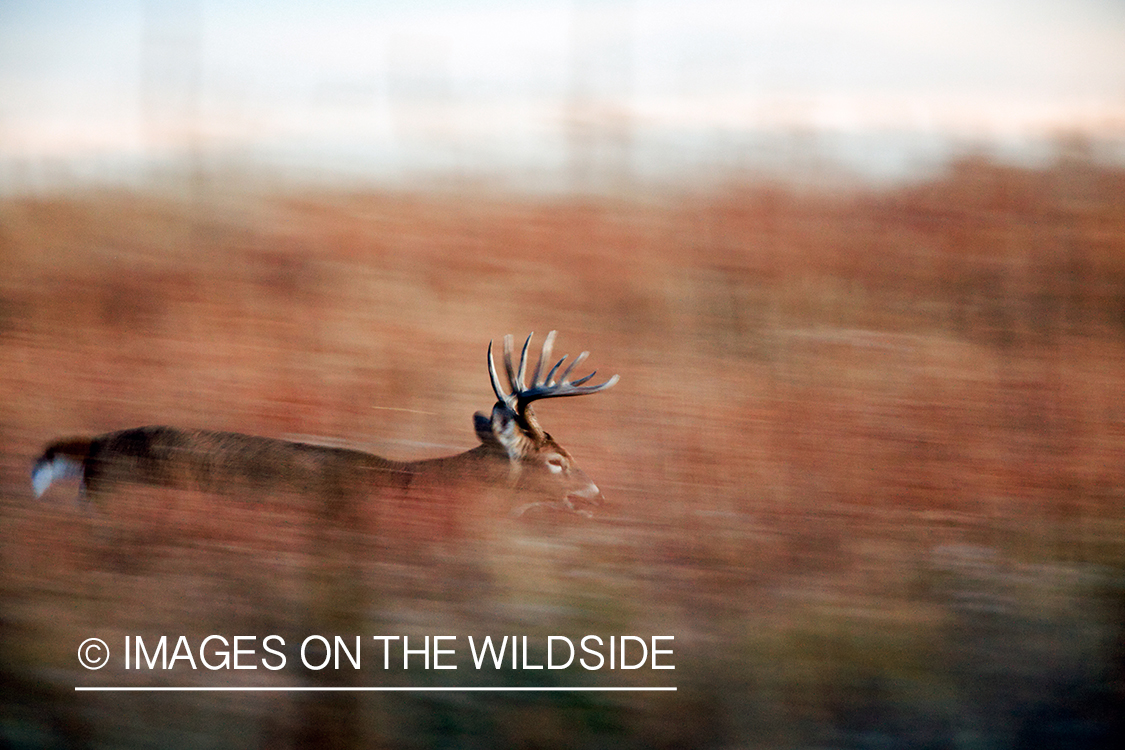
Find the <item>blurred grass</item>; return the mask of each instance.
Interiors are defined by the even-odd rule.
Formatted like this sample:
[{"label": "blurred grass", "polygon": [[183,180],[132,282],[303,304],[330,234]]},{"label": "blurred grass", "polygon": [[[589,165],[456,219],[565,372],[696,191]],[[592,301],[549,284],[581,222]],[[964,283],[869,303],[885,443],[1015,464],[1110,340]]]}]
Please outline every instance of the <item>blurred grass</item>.
[{"label": "blurred grass", "polygon": [[[1125,294],[1125,173],[1073,158],[1033,172],[967,158],[931,181],[890,191],[800,192],[774,184],[733,183],[721,190],[612,199],[245,190],[217,181],[192,194],[98,192],[0,201],[0,506],[5,534],[0,571],[0,735],[13,746],[758,747],[1109,747],[1122,730],[1123,662]],[[492,404],[483,358],[489,338],[559,328],[561,353],[590,349],[592,366],[623,378],[608,394],[540,409],[543,422],[603,489],[609,505],[593,521],[549,514],[513,521],[495,507],[468,518],[456,538],[383,535],[363,540],[324,526],[302,498],[247,499],[130,487],[94,513],[73,506],[66,487],[33,501],[26,468],[49,439],[154,423],[335,439],[398,459],[438,455],[472,447],[471,414]],[[281,633],[289,643],[330,626],[343,634],[675,634],[677,694],[646,695],[281,697],[73,694],[75,684],[140,680],[132,675],[81,672],[72,651],[87,635]],[[550,679],[624,685],[625,673],[565,674]],[[472,684],[486,675],[465,669],[439,675],[448,684]],[[321,677],[253,673],[257,684]],[[359,563],[326,550],[358,544]]]}]

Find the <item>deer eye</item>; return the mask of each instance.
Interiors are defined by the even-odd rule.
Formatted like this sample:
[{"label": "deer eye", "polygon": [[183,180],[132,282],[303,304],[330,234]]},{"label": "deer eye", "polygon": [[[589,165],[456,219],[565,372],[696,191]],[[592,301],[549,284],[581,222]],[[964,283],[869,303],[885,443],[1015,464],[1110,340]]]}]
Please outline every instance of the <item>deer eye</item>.
[{"label": "deer eye", "polygon": [[547,460],[548,469],[553,473],[559,473],[563,471],[564,467],[564,462],[562,458],[558,456],[553,456]]}]

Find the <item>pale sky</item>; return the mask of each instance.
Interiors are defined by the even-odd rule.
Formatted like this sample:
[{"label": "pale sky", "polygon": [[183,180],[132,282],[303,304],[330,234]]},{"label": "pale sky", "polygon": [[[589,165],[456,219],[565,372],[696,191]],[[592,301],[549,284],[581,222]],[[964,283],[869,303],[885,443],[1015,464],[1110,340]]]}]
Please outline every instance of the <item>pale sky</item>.
[{"label": "pale sky", "polygon": [[643,171],[707,166],[763,136],[796,132],[820,138],[830,156],[879,162],[881,143],[909,162],[911,143],[990,141],[1012,151],[1063,131],[1125,142],[1125,0],[421,0],[292,2],[237,0],[130,0],[0,2],[0,164],[160,159],[191,148],[264,162],[400,174],[414,170],[560,170],[575,149],[629,148],[633,165]]}]

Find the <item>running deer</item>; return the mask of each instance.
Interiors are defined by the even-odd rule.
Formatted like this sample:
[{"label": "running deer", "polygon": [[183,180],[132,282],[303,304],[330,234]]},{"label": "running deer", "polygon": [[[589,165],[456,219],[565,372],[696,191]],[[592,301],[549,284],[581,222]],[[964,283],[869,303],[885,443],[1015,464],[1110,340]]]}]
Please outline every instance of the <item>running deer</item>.
[{"label": "running deer", "polygon": [[590,515],[587,507],[602,504],[601,491],[576,464],[569,453],[541,428],[530,407],[536,400],[593,394],[611,387],[619,380],[616,374],[600,385],[584,385],[597,371],[573,381],[570,375],[589,354],[584,351],[559,374],[566,355],[548,370],[555,334],[552,330],[545,340],[529,386],[524,384],[532,335],[525,341],[517,366],[513,364],[512,336],[504,337],[504,363],[508,387],[504,389],[488,344],[488,372],[497,400],[489,417],[477,411],[473,421],[480,445],[454,456],[414,461],[394,461],[361,451],[234,433],[155,426],[138,427],[87,438],[64,439],[49,445],[34,465],[30,479],[37,498],[57,479],[79,479],[81,498],[96,499],[121,482],[223,493],[237,487],[260,489],[280,488],[344,504],[356,487],[369,494],[379,488],[401,492],[439,488],[448,483],[477,482],[510,487],[526,502],[512,512],[517,516],[538,505]]}]

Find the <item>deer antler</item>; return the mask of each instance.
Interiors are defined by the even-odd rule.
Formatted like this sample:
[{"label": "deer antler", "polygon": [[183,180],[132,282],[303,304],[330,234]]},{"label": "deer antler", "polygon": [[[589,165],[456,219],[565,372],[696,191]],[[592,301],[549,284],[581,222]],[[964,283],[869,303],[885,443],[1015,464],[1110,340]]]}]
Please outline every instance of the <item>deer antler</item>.
[{"label": "deer antler", "polygon": [[510,392],[506,393],[499,379],[493,358],[491,340],[488,349],[488,368],[493,389],[499,400],[508,406],[524,424],[533,429],[537,428],[528,411],[528,406],[535,400],[591,394],[610,388],[619,380],[618,374],[601,384],[588,386],[582,385],[596,375],[596,370],[574,381],[569,380],[571,373],[590,353],[585,351],[573,360],[556,381],[556,374],[567,358],[563,357],[544,375],[545,368],[550,359],[556,332],[552,330],[546,337],[529,386],[524,384],[529,348],[533,333],[528,336],[522,348],[518,368],[513,366],[513,340],[511,334],[504,337],[504,362]]}]

